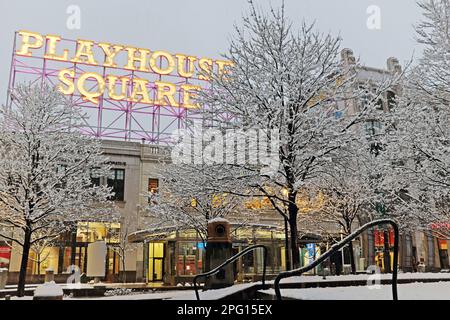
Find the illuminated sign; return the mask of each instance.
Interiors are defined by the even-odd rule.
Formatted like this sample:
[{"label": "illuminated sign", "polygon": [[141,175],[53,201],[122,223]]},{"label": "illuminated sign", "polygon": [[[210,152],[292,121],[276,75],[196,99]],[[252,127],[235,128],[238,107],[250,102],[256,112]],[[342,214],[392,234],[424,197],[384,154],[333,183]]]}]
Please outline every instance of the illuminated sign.
[{"label": "illuminated sign", "polygon": [[[52,60],[63,61],[112,68],[144,72],[151,72],[161,75],[171,75],[176,73],[179,77],[188,78],[196,77],[201,80],[207,80],[214,70],[220,75],[224,73],[226,66],[231,65],[229,61],[200,58],[183,54],[171,54],[165,51],[152,51],[148,49],[139,48],[102,42],[97,43],[90,40],[77,40],[76,52],[71,52],[66,48],[60,48],[61,37],[56,35],[42,35],[38,33],[26,31],[19,31],[21,42],[16,50],[17,55],[31,57],[34,50],[45,47],[44,58]],[[106,74],[101,74],[94,72],[84,72],[75,79],[75,69],[61,69],[58,74],[59,83],[58,87],[61,92],[67,95],[72,95],[76,89],[85,100],[95,103],[99,103],[99,98],[106,93],[111,100],[123,100],[147,104],[168,105],[175,107],[194,108],[199,106],[192,101],[196,90],[201,90],[201,86],[189,84],[177,84],[165,81],[156,81],[152,82],[144,78]],[[120,54],[125,54],[126,58],[123,63],[118,62]],[[179,89],[181,100],[176,100],[176,94]],[[131,84],[131,91],[127,90]],[[102,59],[97,59],[98,54]]]},{"label": "illuminated sign", "polygon": [[[195,98],[199,91],[207,89],[210,85],[209,78],[213,75],[222,75],[228,72],[229,61],[178,53],[174,54],[165,51],[142,48],[119,44],[81,39],[76,40],[63,38],[59,35],[45,34],[27,31],[17,31],[15,34],[8,91],[13,93],[19,83],[33,83],[44,81],[57,88],[70,98],[72,104],[81,108],[86,115],[85,125],[79,129],[85,134],[103,138],[133,141],[144,141],[153,144],[171,144],[174,130],[187,128],[193,120],[201,119],[201,113]],[[12,103],[12,95],[8,95],[7,105]]]}]

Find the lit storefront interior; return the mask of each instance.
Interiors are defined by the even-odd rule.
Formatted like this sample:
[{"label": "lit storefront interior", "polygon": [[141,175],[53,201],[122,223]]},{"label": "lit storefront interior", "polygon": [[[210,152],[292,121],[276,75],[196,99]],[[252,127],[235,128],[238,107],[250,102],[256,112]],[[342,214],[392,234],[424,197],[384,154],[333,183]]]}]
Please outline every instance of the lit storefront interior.
[{"label": "lit storefront interior", "polygon": [[[168,227],[136,232],[130,236],[129,242],[142,242],[144,245],[143,249],[144,273],[148,282],[160,282],[174,285],[178,283],[191,282],[195,275],[204,272],[205,251],[205,245],[195,230],[175,230],[175,228]],[[267,274],[276,274],[286,269],[284,231],[275,226],[256,224],[237,228],[232,231],[232,249],[235,254],[254,244],[263,244],[268,248]],[[234,265],[235,281],[245,281],[256,280],[261,277],[263,268],[263,253],[258,249],[240,258]]]},{"label": "lit storefront interior", "polygon": [[[385,272],[387,267],[385,264],[385,257],[384,259],[385,251],[385,245],[388,245],[389,249],[389,262],[390,268],[389,272],[393,271],[392,270],[394,253],[393,246],[394,248],[394,238],[395,240],[394,232],[391,228],[389,231],[384,231],[383,229],[379,229],[375,228],[374,232],[375,246],[375,264],[380,268],[381,272]],[[387,236],[387,239],[384,237]]]},{"label": "lit storefront interior", "polygon": [[[33,275],[44,275],[46,269],[52,269],[55,274],[69,274],[77,267],[81,274],[86,273],[87,267],[87,249],[89,244],[98,241],[105,241],[107,245],[106,274],[105,281],[117,281],[119,273],[119,256],[114,248],[119,242],[120,223],[88,222],[78,222],[71,232],[70,231],[63,234],[56,240],[41,248],[37,247],[31,249],[27,269],[28,274]],[[5,245],[2,261],[6,262],[6,258],[10,256],[10,252]]]}]

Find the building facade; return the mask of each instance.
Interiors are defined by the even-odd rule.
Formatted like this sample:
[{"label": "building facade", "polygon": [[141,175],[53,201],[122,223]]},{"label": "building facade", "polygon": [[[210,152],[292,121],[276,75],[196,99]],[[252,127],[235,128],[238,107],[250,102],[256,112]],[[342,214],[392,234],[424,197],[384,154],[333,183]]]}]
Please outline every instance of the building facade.
[{"label": "building facade", "polygon": [[[86,273],[89,244],[98,241],[105,241],[108,249],[105,264],[106,273],[104,281],[155,282],[173,285],[191,282],[194,275],[204,271],[205,248],[196,231],[187,227],[182,230],[171,228],[147,228],[145,209],[148,205],[148,192],[157,192],[160,187],[159,169],[166,161],[167,147],[149,145],[145,143],[102,140],[103,150],[108,157],[112,168],[111,175],[98,183],[106,184],[112,188],[115,194],[114,199],[121,216],[120,221],[114,222],[97,221],[93,222],[79,221],[55,243],[36,252],[32,252],[28,267],[29,282],[40,282],[46,269],[51,267],[55,272],[57,281],[66,281],[75,268],[82,274]],[[269,250],[268,273],[274,275],[286,269],[287,254],[283,218],[270,208],[269,203],[260,200],[247,203],[246,209],[256,212],[255,218],[243,227],[236,228],[232,233],[234,254],[253,244],[265,244]],[[437,237],[431,230],[427,233],[402,234],[400,241],[400,267],[405,271],[437,271],[449,268],[448,240]],[[389,244],[391,260],[393,255],[393,235],[374,228],[354,241],[353,246],[357,270],[364,273],[369,265],[378,265],[382,271],[388,267],[384,265],[385,243]],[[323,238],[320,234],[300,234],[300,243],[301,264],[306,265],[330,247],[330,245],[341,237],[339,228],[330,225],[332,237]],[[257,251],[240,259],[235,265],[235,278],[240,281],[257,279],[261,276],[263,260],[262,253]],[[9,283],[16,283],[21,259],[21,248],[0,240],[0,266],[9,269]],[[386,70],[364,67],[358,71],[358,78],[361,82],[378,80],[389,73],[402,71],[396,58],[388,58]],[[347,249],[330,259],[337,273],[346,271],[345,265],[350,263],[349,253]],[[386,92],[379,104],[381,110],[388,111],[396,94],[395,90]],[[374,134],[381,128],[375,119],[364,124],[364,129],[369,136]],[[352,51],[344,48],[341,59],[347,64],[356,63]],[[349,109],[355,111],[358,106],[356,102]],[[240,217],[236,216],[236,221],[230,220],[237,224]]]}]

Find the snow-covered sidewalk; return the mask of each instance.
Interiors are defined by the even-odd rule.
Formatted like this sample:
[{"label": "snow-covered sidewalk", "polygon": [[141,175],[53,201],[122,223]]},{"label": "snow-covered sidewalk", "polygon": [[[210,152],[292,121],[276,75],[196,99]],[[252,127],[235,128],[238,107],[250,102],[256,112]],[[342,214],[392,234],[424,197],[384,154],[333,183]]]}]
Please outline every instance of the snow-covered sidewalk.
[{"label": "snow-covered sidewalk", "polygon": [[[82,299],[95,300],[157,300],[161,299],[166,300],[196,300],[195,291],[193,290],[174,290],[172,291],[162,292],[146,293],[138,294],[122,295],[105,297],[89,298],[66,298],[69,299],[73,299],[78,300]],[[248,288],[257,284],[258,283],[248,283],[244,284],[237,284],[230,287],[221,289],[204,291],[199,290],[200,300],[216,300],[221,299],[235,293]]]},{"label": "snow-covered sidewalk", "polygon": [[[295,283],[304,284],[310,284],[319,283],[323,286],[326,286],[326,282],[333,283],[333,287],[315,288],[282,289],[283,296],[298,299],[391,299],[391,285],[381,285],[379,289],[370,289],[371,287],[364,285],[354,286],[363,283],[369,280],[369,274],[360,274],[358,275],[329,276],[324,279],[320,276],[300,276],[283,279],[281,283],[291,284]],[[450,273],[398,273],[398,280],[408,280],[414,283],[403,284],[399,284],[399,299],[450,299]],[[88,297],[72,298],[65,295],[64,300],[160,300],[194,300],[196,299],[194,290],[176,290],[160,291],[148,292],[131,292],[131,289],[122,288],[125,290],[130,290],[130,293],[114,295],[102,297]],[[261,283],[261,282],[237,284],[230,287],[222,289],[203,291],[199,291],[201,300],[218,300]],[[91,288],[91,285],[83,284],[71,284],[73,285],[59,284],[63,288]],[[392,280],[392,274],[377,274],[376,277],[380,280]],[[273,289],[259,291],[273,295],[275,294]],[[344,284],[338,288],[334,286],[341,285],[333,282],[341,282]],[[432,280],[437,282],[427,283],[420,282]],[[32,299],[32,297],[23,297],[22,300]],[[273,284],[273,281],[267,281],[267,284]],[[108,284],[109,288],[114,284]],[[12,299],[18,299],[13,296]]]},{"label": "snow-covered sidewalk", "polygon": [[[369,276],[374,276],[369,274],[359,274],[357,275],[328,276],[324,280],[322,276],[311,276],[307,275],[303,276],[296,276],[284,279],[281,280],[281,283],[308,283],[333,282],[356,281],[364,281],[368,280]],[[398,273],[398,280],[405,279],[424,280],[429,279],[450,279],[450,273]],[[377,274],[380,280],[392,280],[392,274]],[[273,281],[269,281],[266,283],[273,283]]]},{"label": "snow-covered sidewalk", "polygon": [[[283,297],[287,298],[305,300],[392,300],[392,289],[391,285],[382,285],[377,288],[366,286],[334,287],[322,288],[290,289],[282,289],[281,293]],[[417,283],[402,284],[398,285],[398,296],[399,300],[450,300],[450,282],[445,282],[423,283],[415,282]],[[276,292],[272,289],[267,290],[260,290],[260,292],[266,293],[274,296]]]}]

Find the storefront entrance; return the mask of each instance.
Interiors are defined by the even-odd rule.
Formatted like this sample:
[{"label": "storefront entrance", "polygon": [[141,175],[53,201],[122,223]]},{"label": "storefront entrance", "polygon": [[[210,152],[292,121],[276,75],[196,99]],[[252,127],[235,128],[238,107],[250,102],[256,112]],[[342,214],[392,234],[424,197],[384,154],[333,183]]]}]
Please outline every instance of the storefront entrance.
[{"label": "storefront entrance", "polygon": [[164,271],[164,243],[150,242],[149,245],[149,255],[148,276],[148,280],[154,282],[159,281],[163,281]]},{"label": "storefront entrance", "polygon": [[439,239],[437,239],[438,243],[439,254],[441,269],[449,269],[450,267],[448,251],[447,240]]}]

